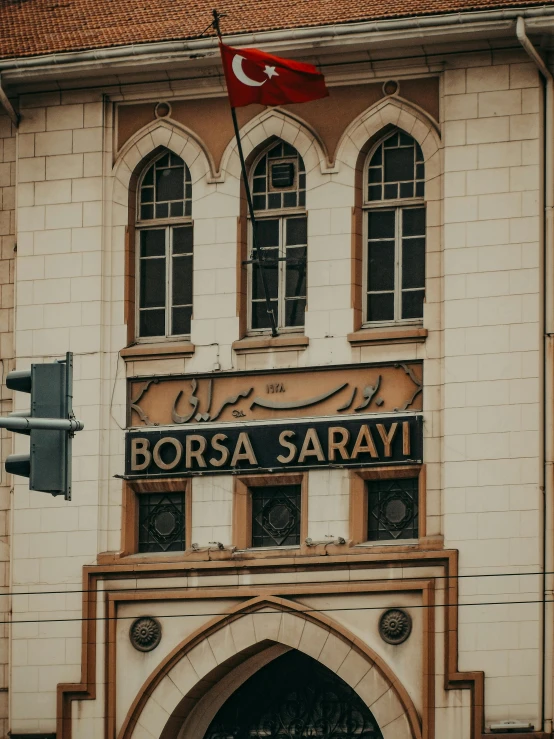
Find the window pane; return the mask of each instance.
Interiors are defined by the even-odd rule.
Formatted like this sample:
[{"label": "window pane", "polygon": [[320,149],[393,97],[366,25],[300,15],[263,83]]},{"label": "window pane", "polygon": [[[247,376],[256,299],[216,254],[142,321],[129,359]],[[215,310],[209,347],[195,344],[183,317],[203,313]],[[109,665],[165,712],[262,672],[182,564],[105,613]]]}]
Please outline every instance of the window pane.
[{"label": "window pane", "polygon": [[301,485],[291,485],[290,486],[256,487],[251,489],[252,501],[252,547],[291,546],[300,544]]},{"label": "window pane", "polygon": [[425,283],[425,239],[414,238],[412,239],[403,239],[402,246],[402,288],[411,288],[424,287]]},{"label": "window pane", "polygon": [[170,216],[173,217],[182,217],[183,215],[183,202],[172,202],[170,205]]},{"label": "window pane", "polygon": [[[278,255],[278,249],[263,250],[264,264],[263,268],[266,284],[270,298],[277,298],[278,294],[278,263],[276,259]],[[253,263],[252,268],[253,285],[252,283],[252,299],[261,299],[265,297],[264,294],[262,280],[260,271],[261,267]]]},{"label": "window pane", "polygon": [[152,165],[144,177],[143,181],[143,185],[153,185],[154,181],[153,175],[154,169],[154,165]]},{"label": "window pane", "polygon": [[[271,327],[269,316],[267,313],[265,300],[252,303],[252,329],[263,329]],[[276,300],[272,300],[271,305],[276,323],[278,322],[278,308]]]},{"label": "window pane", "polygon": [[368,212],[368,239],[392,239],[395,235],[395,211],[391,210],[376,210]]},{"label": "window pane", "polygon": [[384,187],[384,199],[398,199],[398,184],[386,184]]},{"label": "window pane", "polygon": [[281,194],[271,193],[267,196],[268,209],[277,209],[282,207],[281,202]]},{"label": "window pane", "polygon": [[173,254],[179,254],[192,253],[193,249],[193,229],[189,226],[183,227],[173,228],[172,232],[173,238]]},{"label": "window pane", "polygon": [[265,210],[266,208],[266,199],[265,195],[254,195],[253,200],[253,206],[255,210]]},{"label": "window pane", "polygon": [[285,303],[285,325],[288,327],[300,327],[304,326],[305,320],[305,313],[306,299],[291,300],[287,299]]},{"label": "window pane", "polygon": [[140,243],[141,247],[140,252],[140,257],[165,256],[165,229],[160,229],[158,230],[142,230],[140,233]]},{"label": "window pane", "polygon": [[190,334],[191,328],[192,307],[180,307],[172,309],[172,335]]},{"label": "window pane", "polygon": [[140,216],[142,220],[148,220],[153,218],[153,205],[142,205],[141,208],[140,213],[141,211],[141,216]]},{"label": "window pane", "polygon": [[263,219],[256,222],[256,229],[257,243],[259,247],[278,247],[280,242],[279,233],[279,228],[280,222],[276,219]]},{"label": "window pane", "polygon": [[182,551],[185,549],[185,509],[183,493],[167,493],[159,494],[143,493],[138,496],[139,506],[139,517],[138,552]]},{"label": "window pane", "polygon": [[402,293],[402,319],[415,319],[423,317],[424,290],[416,290],[412,291],[406,291]]},{"label": "window pane", "polygon": [[412,145],[408,148],[390,149],[385,150],[385,182],[395,182],[411,180],[414,178],[414,150]]},{"label": "window pane", "polygon": [[161,307],[165,307],[166,283],[166,262],[165,258],[141,259],[140,270],[140,308]]},{"label": "window pane", "polygon": [[302,217],[300,218],[290,218],[286,220],[286,245],[302,245],[307,244],[307,217]]},{"label": "window pane", "polygon": [[367,481],[366,486],[368,501],[368,541],[382,540],[413,539],[418,538],[418,478],[408,478],[407,479],[385,480],[373,480]]},{"label": "window pane", "polygon": [[184,200],[184,167],[177,167],[175,168],[157,169],[156,175],[157,201]]},{"label": "window pane", "polygon": [[169,208],[168,203],[163,203],[159,204],[156,204],[155,209],[156,218],[167,218],[169,215]]},{"label": "window pane", "polygon": [[289,248],[287,250],[286,275],[285,297],[304,297],[306,293],[307,250],[306,247]]},{"label": "window pane", "polygon": [[425,208],[406,208],[402,210],[402,236],[425,236]]},{"label": "window pane", "polygon": [[373,293],[367,295],[367,321],[390,321],[394,320],[394,293]]},{"label": "window pane", "polygon": [[395,262],[395,247],[393,241],[382,241],[378,242],[369,242],[368,247],[367,282],[367,291],[377,291],[394,290],[395,282],[394,270]]},{"label": "window pane", "polygon": [[141,192],[141,203],[149,203],[153,202],[154,196],[154,191],[153,187],[147,187],[143,186]]},{"label": "window pane", "polygon": [[172,303],[174,306],[181,305],[192,305],[192,284],[193,280],[192,265],[192,256],[177,256],[173,258],[173,271],[172,286],[173,298]]},{"label": "window pane", "polygon": [[287,192],[283,193],[283,208],[293,208],[297,206],[297,201],[298,197],[297,192],[293,191],[291,192]]},{"label": "window pane", "polygon": [[158,336],[165,336],[165,309],[159,310],[144,310],[140,311],[140,328],[139,332],[141,337]]}]

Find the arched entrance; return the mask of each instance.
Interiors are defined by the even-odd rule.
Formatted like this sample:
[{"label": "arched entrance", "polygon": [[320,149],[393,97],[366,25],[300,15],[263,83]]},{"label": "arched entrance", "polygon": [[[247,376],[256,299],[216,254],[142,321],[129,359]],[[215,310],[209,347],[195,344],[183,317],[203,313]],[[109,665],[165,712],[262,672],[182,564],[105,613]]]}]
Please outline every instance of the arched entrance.
[{"label": "arched entrance", "polygon": [[353,689],[328,668],[306,655],[293,649],[272,661],[250,677],[230,696],[217,713],[205,734],[203,739],[305,739],[309,738],[328,739],[382,739],[382,734],[371,712]]}]

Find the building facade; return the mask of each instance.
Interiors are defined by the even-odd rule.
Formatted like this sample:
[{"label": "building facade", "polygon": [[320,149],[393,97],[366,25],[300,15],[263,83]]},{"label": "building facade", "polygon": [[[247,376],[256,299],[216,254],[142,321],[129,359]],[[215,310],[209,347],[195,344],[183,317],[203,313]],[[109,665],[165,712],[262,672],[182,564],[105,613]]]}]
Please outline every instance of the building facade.
[{"label": "building facade", "polygon": [[[2,579],[4,732],[19,735],[56,733],[57,739],[211,739],[234,736],[310,736],[376,739],[474,739],[490,732],[546,739],[553,731],[552,604],[553,243],[554,111],[547,50],[554,25],[554,3],[448,3],[425,14],[408,2],[395,15],[310,3],[313,19],[284,4],[279,22],[265,20],[258,3],[228,4],[229,43],[316,63],[327,78],[329,98],[269,109],[254,105],[237,110],[264,264],[257,259],[216,41],[200,34],[210,9],[195,10],[177,34],[148,18],[125,35],[121,19],[102,3],[76,36],[70,20],[85,5],[75,0],[53,14],[57,37],[44,32],[45,11],[23,3],[0,9],[13,32],[0,59],[6,113],[0,117],[1,258],[0,348],[4,373],[74,353],[74,409],[86,428],[74,438],[72,502],[29,491],[25,479],[2,475]],[[279,327],[276,338],[269,333],[263,280]],[[3,389],[2,412],[12,410],[10,395]],[[29,443],[17,436],[15,452]]]}]

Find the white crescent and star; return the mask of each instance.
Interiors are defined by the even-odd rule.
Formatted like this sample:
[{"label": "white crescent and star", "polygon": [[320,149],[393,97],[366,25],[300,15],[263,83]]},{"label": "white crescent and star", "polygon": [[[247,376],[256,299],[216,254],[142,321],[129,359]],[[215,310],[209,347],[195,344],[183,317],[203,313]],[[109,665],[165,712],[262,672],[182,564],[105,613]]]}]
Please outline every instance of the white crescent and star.
[{"label": "white crescent and star", "polygon": [[274,66],[265,65],[264,72],[267,76],[267,79],[260,81],[253,80],[252,78],[248,77],[244,71],[242,64],[245,59],[246,58],[237,54],[233,57],[232,64],[232,69],[237,79],[244,84],[251,87],[258,87],[263,85],[269,79],[275,76],[279,76]]}]

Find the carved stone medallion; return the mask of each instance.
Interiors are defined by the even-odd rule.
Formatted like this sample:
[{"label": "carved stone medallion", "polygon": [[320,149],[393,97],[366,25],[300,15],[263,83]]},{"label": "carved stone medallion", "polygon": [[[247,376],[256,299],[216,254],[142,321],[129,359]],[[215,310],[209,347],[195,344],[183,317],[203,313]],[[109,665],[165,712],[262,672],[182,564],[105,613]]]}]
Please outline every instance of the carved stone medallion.
[{"label": "carved stone medallion", "polygon": [[412,620],[410,615],[404,610],[394,608],[386,611],[382,614],[379,623],[379,632],[382,639],[387,643],[396,645],[402,643],[407,640],[410,635],[412,628]]},{"label": "carved stone medallion", "polygon": [[162,633],[161,624],[154,618],[145,616],[135,619],[131,625],[129,635],[130,641],[134,648],[140,651],[147,652],[156,648],[160,642]]}]

